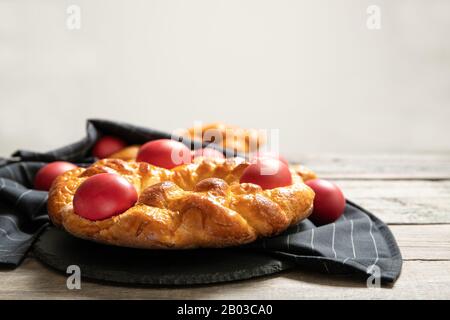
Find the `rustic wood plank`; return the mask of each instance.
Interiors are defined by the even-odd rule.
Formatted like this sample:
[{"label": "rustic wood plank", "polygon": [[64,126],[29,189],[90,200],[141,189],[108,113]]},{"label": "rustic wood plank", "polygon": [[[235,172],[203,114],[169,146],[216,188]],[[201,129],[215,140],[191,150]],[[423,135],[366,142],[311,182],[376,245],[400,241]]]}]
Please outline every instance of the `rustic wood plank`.
[{"label": "rustic wood plank", "polygon": [[450,260],[450,225],[446,224],[447,225],[392,225],[390,228],[394,235],[402,252],[402,256],[404,260]]},{"label": "rustic wood plank", "polygon": [[43,266],[34,259],[26,259],[21,267],[14,271],[0,273],[1,280],[0,299],[33,299],[37,298],[52,299],[191,299],[337,299],[450,299],[450,261],[406,261],[400,278],[393,287],[373,288],[366,288],[364,281],[359,281],[347,276],[333,276],[298,270],[286,272],[276,275],[245,281],[204,286],[167,288],[155,287],[133,287],[83,281],[81,290],[67,290],[66,285],[66,279],[64,275],[53,271]]},{"label": "rustic wood plank", "polygon": [[293,163],[300,163],[310,168],[318,173],[322,178],[347,179],[430,179],[450,179],[450,153],[433,153],[429,154],[419,153],[414,154],[337,154],[305,155],[295,159],[291,159]]},{"label": "rustic wood plank", "polygon": [[419,180],[415,181],[365,180],[334,180],[342,189],[346,197],[360,205],[379,217],[381,219],[388,223],[411,223],[415,224],[438,223],[450,223],[450,181],[425,181]]}]

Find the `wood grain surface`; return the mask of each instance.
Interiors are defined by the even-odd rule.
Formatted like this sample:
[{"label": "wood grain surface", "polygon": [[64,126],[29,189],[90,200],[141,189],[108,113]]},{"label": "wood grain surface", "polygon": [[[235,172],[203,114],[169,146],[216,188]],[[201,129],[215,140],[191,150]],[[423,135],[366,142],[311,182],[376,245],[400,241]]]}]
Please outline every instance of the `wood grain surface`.
[{"label": "wood grain surface", "polygon": [[131,287],[83,280],[81,290],[68,290],[66,286],[66,276],[43,265],[32,257],[28,257],[21,266],[13,270],[4,268],[0,270],[0,299],[105,299],[109,298],[122,299],[334,299],[450,299],[450,154],[409,154],[407,155],[350,155],[306,156],[298,161],[317,171],[320,176],[331,179],[340,185],[347,197],[371,211],[389,224],[400,246],[404,260],[403,272],[395,285],[378,288],[367,288],[364,281],[357,280],[349,276],[332,276],[298,269],[266,277],[232,283],[189,287]]}]

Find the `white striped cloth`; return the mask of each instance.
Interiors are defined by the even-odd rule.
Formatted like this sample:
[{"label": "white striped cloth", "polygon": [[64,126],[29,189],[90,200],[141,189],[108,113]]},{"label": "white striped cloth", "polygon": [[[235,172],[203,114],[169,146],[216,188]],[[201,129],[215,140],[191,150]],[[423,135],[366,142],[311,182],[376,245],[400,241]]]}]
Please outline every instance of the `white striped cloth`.
[{"label": "white striped cloth", "polygon": [[0,263],[7,264],[18,265],[24,257],[30,247],[37,236],[48,223],[48,219],[46,205],[48,196],[46,192],[30,189],[31,181],[37,171],[44,163],[36,162],[22,162],[5,165],[0,168]]},{"label": "white striped cloth", "polygon": [[345,273],[354,272],[364,275],[371,274],[374,266],[379,268],[382,281],[389,282],[395,281],[401,273],[402,259],[401,254],[395,239],[386,224],[367,211],[348,200],[343,216],[334,223],[316,227],[310,220],[303,221],[296,226],[289,229],[280,235],[253,243],[247,246],[253,248],[262,247],[278,256],[292,261],[299,265],[303,265],[329,273]]}]

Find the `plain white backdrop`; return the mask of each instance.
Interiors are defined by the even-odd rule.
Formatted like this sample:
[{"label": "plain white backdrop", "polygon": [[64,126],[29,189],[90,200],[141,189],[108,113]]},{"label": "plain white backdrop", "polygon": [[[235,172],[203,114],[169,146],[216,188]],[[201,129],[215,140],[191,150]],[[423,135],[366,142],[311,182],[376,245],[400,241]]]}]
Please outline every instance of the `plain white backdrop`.
[{"label": "plain white backdrop", "polygon": [[[0,0],[0,156],[7,156],[18,148],[44,151],[75,141],[84,135],[85,120],[90,117],[114,119],[165,130],[191,126],[194,121],[220,121],[245,127],[280,129],[281,152],[292,159],[306,153],[345,152],[371,152],[450,151],[450,1],[442,0],[339,1],[257,0],[157,0],[137,1],[115,0],[64,1],[48,0]],[[66,27],[67,7],[74,4],[81,8],[81,30],[71,30]],[[369,30],[366,24],[370,4],[381,8],[381,30]]]}]

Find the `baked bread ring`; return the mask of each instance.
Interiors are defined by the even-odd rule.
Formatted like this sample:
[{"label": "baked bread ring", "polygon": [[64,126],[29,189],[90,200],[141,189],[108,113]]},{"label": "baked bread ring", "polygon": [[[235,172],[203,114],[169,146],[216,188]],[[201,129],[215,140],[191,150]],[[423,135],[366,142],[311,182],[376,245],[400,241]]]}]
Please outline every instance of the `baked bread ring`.
[{"label": "baked bread ring", "polygon": [[204,142],[217,144],[223,148],[243,153],[254,152],[258,150],[266,141],[266,137],[261,131],[254,129],[245,129],[235,126],[227,125],[219,122],[204,125],[199,127],[193,127],[187,130],[188,136],[192,139],[200,140]]},{"label": "baked bread ring", "polygon": [[[293,185],[273,189],[263,190],[258,186],[250,183],[239,183],[240,177],[249,163],[239,158],[231,159],[203,159],[198,162],[180,166],[170,170],[153,166],[144,162],[125,161],[118,159],[103,159],[86,168],[77,168],[63,174],[56,179],[49,193],[48,208],[49,215],[53,223],[78,237],[112,245],[152,249],[182,249],[204,247],[223,247],[239,245],[251,242],[258,238],[276,235],[309,216],[312,211],[314,192],[303,181],[301,177],[292,170]],[[139,196],[137,203],[121,214],[99,221],[91,221],[74,213],[73,200],[76,190],[85,179],[98,173],[114,173],[122,176],[134,185]]]},{"label": "baked bread ring", "polygon": [[127,161],[131,160],[135,160],[139,151],[140,145],[132,145],[124,148],[116,152],[109,156],[108,157],[108,158],[115,159],[119,159]]},{"label": "baked bread ring", "polygon": [[[199,140],[208,143],[213,143],[227,149],[242,153],[255,152],[265,143],[266,139],[265,135],[261,132],[255,129],[245,129],[234,126],[226,125],[222,123],[213,123],[204,126],[187,129],[184,135],[192,139]],[[127,160],[135,160],[139,151],[140,145],[131,145],[108,156],[107,158]]]}]

